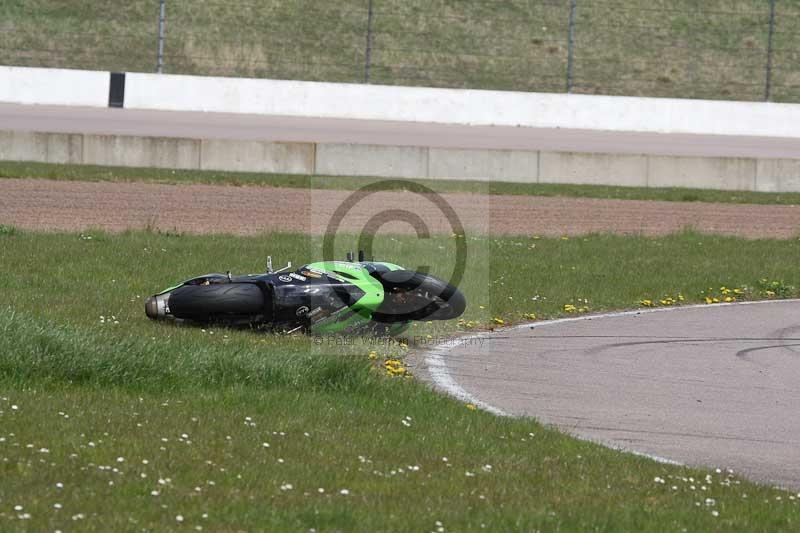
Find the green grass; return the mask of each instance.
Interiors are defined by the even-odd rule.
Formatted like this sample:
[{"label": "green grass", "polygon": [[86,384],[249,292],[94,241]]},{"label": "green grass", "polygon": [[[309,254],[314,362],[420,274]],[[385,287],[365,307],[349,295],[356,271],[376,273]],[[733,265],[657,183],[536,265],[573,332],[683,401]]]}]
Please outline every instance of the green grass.
[{"label": "green grass", "polygon": [[[687,303],[701,303],[708,289],[748,287],[745,297],[762,298],[761,279],[781,281],[781,286],[800,287],[800,240],[749,240],[688,232],[656,238],[604,234],[558,239],[530,237],[490,237],[467,235],[468,262],[461,286],[470,303],[464,318],[488,322],[497,316],[516,321],[523,312],[550,318],[563,312],[563,305],[587,299],[592,311],[637,307],[642,299],[656,299],[681,293]],[[193,328],[166,327],[146,320],[142,311],[144,298],[178,281],[203,273],[231,270],[234,274],[263,271],[264,259],[270,253],[276,264],[291,260],[296,265],[321,259],[321,239],[298,234],[272,234],[247,238],[222,235],[198,236],[133,232],[114,235],[97,232],[77,234],[39,234],[19,231],[7,226],[0,233],[2,244],[0,287],[5,303],[20,312],[78,327],[99,328],[105,335],[113,330],[147,339],[156,336],[159,342],[183,343],[205,337]],[[432,264],[432,273],[448,280],[455,268],[456,239],[440,235],[424,239],[379,234],[375,241],[374,256],[413,268]],[[355,248],[355,236],[339,235],[336,240],[337,256],[344,257],[344,250]],[[123,327],[99,324],[100,316],[116,316]],[[232,340],[253,342],[253,335],[231,333]],[[298,342],[298,350],[307,350],[307,343],[286,339],[274,342]],[[782,298],[794,295],[795,291],[781,292]]]},{"label": "green grass", "polygon": [[[635,2],[588,2],[579,7],[576,37],[577,45],[575,65],[577,92],[615,94],[743,100],[760,100],[764,98],[765,75],[768,41],[769,5],[757,0],[714,0],[698,4],[690,0],[658,0],[645,5]],[[788,29],[797,13],[798,3],[784,1],[777,25]],[[774,95],[780,99],[797,100],[797,91],[775,79],[777,86]],[[772,60],[786,68],[788,56],[774,56]],[[796,42],[797,36],[784,35],[785,43]],[[588,45],[602,42],[600,51]]]},{"label": "green grass", "polygon": [[[35,234],[7,228],[0,232],[0,294],[0,477],[0,530],[46,530],[173,529],[201,525],[207,530],[435,530],[439,520],[447,530],[565,530],[796,529],[800,512],[787,493],[719,474],[692,469],[669,466],[572,439],[527,419],[500,419],[434,393],[412,379],[390,378],[367,355],[368,347],[318,348],[307,338],[173,326],[148,321],[143,314],[142,298],[177,280],[209,270],[257,271],[266,253],[298,263],[318,258],[319,240],[292,234],[239,237],[131,233]],[[565,240],[468,236],[469,268],[462,286],[471,304],[466,318],[487,326],[495,316],[514,321],[529,311],[546,317],[563,314],[563,304],[586,299],[592,311],[636,306],[639,299],[682,292],[688,302],[699,302],[708,287],[748,287],[747,297],[762,297],[761,279],[781,280],[779,296],[796,296],[799,279],[800,241],[756,241],[685,233],[661,238],[596,235]],[[376,256],[403,263],[436,264],[438,274],[446,277],[453,238],[382,237],[376,240]],[[380,357],[402,355],[403,349],[379,350]],[[421,336],[435,330],[424,324],[411,331]],[[339,248],[347,246],[348,236],[338,236]],[[439,332],[460,329],[451,321]]]},{"label": "green grass", "polygon": [[[375,178],[363,177],[317,176],[198,170],[180,170],[149,168],[115,167],[84,165],[66,165],[28,162],[0,161],[0,178],[29,178],[78,181],[138,182],[176,184],[194,184],[198,183],[224,185],[353,190],[375,182]],[[462,192],[470,193],[478,191],[496,195],[524,195],[633,200],[652,200],[682,202],[704,202],[752,204],[800,205],[800,193],[774,193],[677,188],[655,188],[585,185],[533,184],[460,180],[435,180],[413,179],[409,183],[423,185],[439,193]]]},{"label": "green grass", "polygon": [[[667,466],[565,437],[530,420],[503,419],[470,410],[407,382],[376,385],[364,393],[242,388],[171,393],[61,386],[19,390],[4,384],[0,394],[1,456],[0,523],[4,531],[73,529],[84,531],[193,529],[200,524],[206,530],[258,530],[435,531],[439,522],[450,531],[492,530],[643,531],[682,530],[793,530],[800,518],[798,508],[785,492],[759,487],[712,472],[710,484],[702,471]],[[714,498],[715,505],[707,507],[705,498]],[[26,512],[31,519],[17,519]]]},{"label": "green grass", "polygon": [[[768,45],[769,3],[759,0],[659,0],[652,2],[589,0],[577,4],[574,40],[574,92],[748,100],[763,100]],[[468,2],[449,0],[374,0],[371,83],[557,92],[566,91],[569,2],[507,0]],[[216,0],[205,2],[178,1],[167,4],[165,71],[171,73],[355,82],[364,82],[367,35],[367,0],[224,2]],[[93,2],[30,0],[9,0],[0,4],[0,64],[154,72],[156,68],[158,3],[139,0],[120,4],[106,0]],[[800,4],[794,0],[777,3],[773,58],[773,100],[796,101],[800,98],[799,33],[795,31]]]}]

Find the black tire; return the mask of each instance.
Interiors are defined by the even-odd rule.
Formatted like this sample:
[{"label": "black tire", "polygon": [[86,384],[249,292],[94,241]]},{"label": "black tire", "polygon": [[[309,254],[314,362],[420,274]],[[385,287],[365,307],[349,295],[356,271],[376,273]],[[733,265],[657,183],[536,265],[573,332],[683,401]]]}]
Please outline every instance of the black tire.
[{"label": "black tire", "polygon": [[171,314],[178,318],[200,321],[209,321],[223,317],[256,315],[264,312],[265,304],[263,291],[256,285],[251,283],[226,283],[206,285],[186,285],[178,288],[170,293],[168,304]]},{"label": "black tire", "polygon": [[[384,287],[385,293],[384,301],[373,315],[373,320],[380,322],[401,322],[413,320],[449,320],[459,317],[466,308],[466,298],[457,288],[435,277],[416,272],[404,270],[398,270],[380,274],[377,276]],[[410,302],[401,302],[399,297],[406,297]]]}]

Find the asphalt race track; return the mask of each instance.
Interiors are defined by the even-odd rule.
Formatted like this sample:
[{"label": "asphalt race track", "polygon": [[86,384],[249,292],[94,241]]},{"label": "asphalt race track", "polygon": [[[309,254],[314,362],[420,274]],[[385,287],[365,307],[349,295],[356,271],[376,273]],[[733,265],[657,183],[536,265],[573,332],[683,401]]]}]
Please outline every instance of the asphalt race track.
[{"label": "asphalt race track", "polygon": [[237,114],[133,110],[127,109],[0,104],[0,130],[129,135],[216,139],[265,140],[296,142],[345,143],[453,148],[572,151],[580,152],[733,157],[794,158],[800,150],[800,139],[679,134],[634,133],[562,129],[549,129],[431,124],[424,123],[262,116]]},{"label": "asphalt race track", "polygon": [[443,344],[427,354],[423,369],[440,389],[499,414],[528,415],[576,436],[689,465],[726,468],[758,481],[800,491],[800,300],[676,308],[550,321],[468,337],[461,343]]}]

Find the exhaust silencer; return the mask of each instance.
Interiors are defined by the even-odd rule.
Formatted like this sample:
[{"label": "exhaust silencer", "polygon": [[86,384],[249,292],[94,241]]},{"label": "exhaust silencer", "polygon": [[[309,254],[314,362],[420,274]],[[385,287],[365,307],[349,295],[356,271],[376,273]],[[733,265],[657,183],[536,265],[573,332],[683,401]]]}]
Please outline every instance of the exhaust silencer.
[{"label": "exhaust silencer", "polygon": [[155,320],[165,318],[169,313],[169,309],[167,302],[170,294],[165,294],[161,295],[155,295],[148,298],[145,302],[145,312],[148,317]]}]

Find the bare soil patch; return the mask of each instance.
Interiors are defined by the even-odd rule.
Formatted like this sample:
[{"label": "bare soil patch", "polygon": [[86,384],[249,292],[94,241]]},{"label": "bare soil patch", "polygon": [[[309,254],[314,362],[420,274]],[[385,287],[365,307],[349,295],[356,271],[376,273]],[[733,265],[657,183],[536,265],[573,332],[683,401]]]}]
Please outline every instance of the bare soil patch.
[{"label": "bare soil patch", "polygon": [[[0,179],[0,222],[23,229],[47,231],[79,231],[93,228],[116,232],[132,229],[149,229],[201,234],[206,233],[255,234],[273,231],[292,231],[320,234],[328,229],[335,211],[353,193],[349,191],[256,187],[55,181],[35,179]],[[751,238],[789,238],[800,234],[800,206],[788,206],[694,203],[550,197],[486,195],[462,193],[440,195],[453,209],[464,228],[469,232],[498,234],[575,235],[597,232],[628,234],[663,235],[690,227],[702,232],[733,235]],[[433,200],[408,192],[380,192],[363,199],[341,219],[338,230],[359,232],[371,220],[385,231],[415,233],[412,223],[396,221],[399,210],[418,216],[430,233],[453,233],[454,227]]]}]

